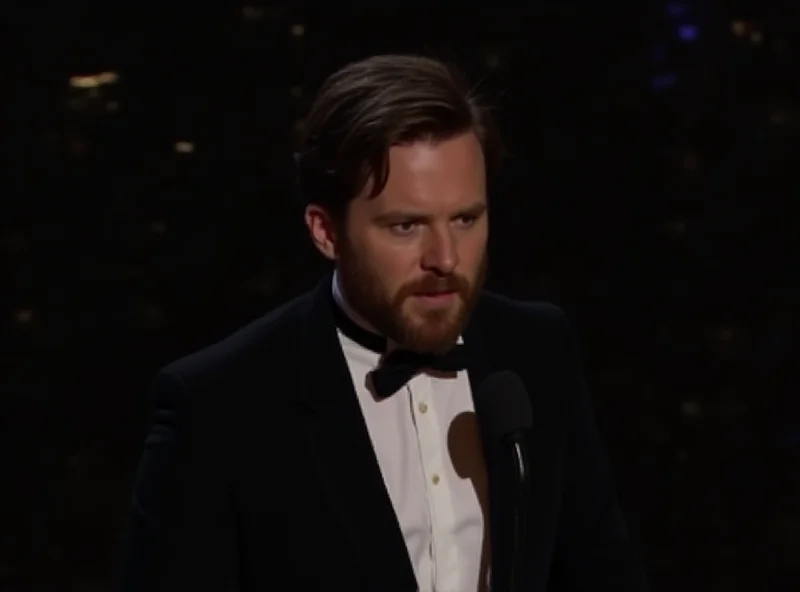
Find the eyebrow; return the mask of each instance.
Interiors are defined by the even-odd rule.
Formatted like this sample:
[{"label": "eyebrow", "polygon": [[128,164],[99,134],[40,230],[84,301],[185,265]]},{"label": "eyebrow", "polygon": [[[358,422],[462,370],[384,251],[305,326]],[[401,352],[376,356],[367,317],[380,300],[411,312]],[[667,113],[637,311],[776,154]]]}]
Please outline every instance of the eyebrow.
[{"label": "eyebrow", "polygon": [[[396,210],[383,213],[375,216],[374,220],[379,223],[384,224],[390,224],[402,221],[425,221],[431,219],[430,215],[418,212],[410,211]],[[478,217],[488,209],[488,205],[485,201],[481,201],[469,206],[461,209],[452,216],[453,218],[464,217]]]}]

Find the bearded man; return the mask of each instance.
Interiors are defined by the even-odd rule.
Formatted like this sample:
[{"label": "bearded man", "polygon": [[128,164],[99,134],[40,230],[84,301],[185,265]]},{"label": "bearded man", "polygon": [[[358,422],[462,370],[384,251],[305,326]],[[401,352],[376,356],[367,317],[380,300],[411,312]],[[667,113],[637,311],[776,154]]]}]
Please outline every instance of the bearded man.
[{"label": "bearded man", "polygon": [[[134,491],[133,512],[122,575],[123,592],[270,590],[380,592],[560,591],[639,592],[646,590],[645,578],[614,493],[567,321],[562,311],[550,304],[514,301],[482,290],[487,263],[489,201],[486,178],[497,162],[498,143],[487,111],[451,68],[435,59],[385,54],[348,65],[326,80],[307,118],[305,139],[296,159],[308,233],[314,245],[333,265],[316,287],[222,341],[160,370],[153,391],[157,415],[147,439]],[[476,409],[475,390],[496,371],[513,371],[529,393],[533,424],[524,430],[531,489],[524,501],[528,535],[516,556],[522,558],[513,583],[508,574],[510,548],[505,507],[509,498]]]}]

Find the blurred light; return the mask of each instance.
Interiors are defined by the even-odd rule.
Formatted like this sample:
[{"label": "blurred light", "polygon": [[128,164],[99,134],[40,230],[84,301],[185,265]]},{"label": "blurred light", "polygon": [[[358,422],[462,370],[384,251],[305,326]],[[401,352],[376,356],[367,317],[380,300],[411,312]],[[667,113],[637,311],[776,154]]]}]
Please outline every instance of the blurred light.
[{"label": "blurred light", "polygon": [[299,37],[303,36],[305,33],[305,26],[301,24],[296,24],[291,27],[290,31],[292,36]]},{"label": "blurred light", "polygon": [[158,235],[163,235],[166,231],[166,224],[162,221],[154,221],[148,224],[148,231],[153,234]]},{"label": "blurred light", "polygon": [[731,27],[732,32],[735,36],[739,37],[743,37],[747,32],[748,26],[746,22],[742,21],[733,21]]},{"label": "blurred light", "polygon": [[666,15],[673,18],[679,18],[684,16],[687,12],[687,8],[685,4],[677,2],[671,2],[666,5],[665,10]]},{"label": "blurred light", "polygon": [[735,328],[731,326],[725,326],[720,328],[718,334],[718,339],[723,343],[732,341],[736,334]]},{"label": "blurred light", "polygon": [[242,8],[242,16],[245,20],[254,21],[261,20],[265,17],[266,13],[266,8],[248,5]]},{"label": "blurred light", "polygon": [[686,233],[688,228],[687,223],[683,220],[678,219],[667,222],[666,227],[666,231],[675,238],[679,238],[683,237]]},{"label": "blurred light", "polygon": [[665,73],[652,77],[650,83],[651,87],[655,90],[665,90],[670,88],[674,86],[677,82],[677,76],[673,73]]},{"label": "blurred light", "polygon": [[117,112],[119,109],[119,102],[115,101],[109,101],[106,105],[106,107],[107,111],[112,112]]},{"label": "blurred light", "polygon": [[195,145],[191,142],[185,141],[180,141],[175,143],[174,148],[175,152],[185,154],[193,153],[195,149]]},{"label": "blurred light", "polygon": [[114,72],[104,72],[93,75],[72,76],[69,80],[70,87],[84,89],[92,89],[97,87],[116,83],[119,79],[119,75]]},{"label": "blurred light", "polygon": [[488,52],[484,59],[486,66],[490,69],[497,69],[501,64],[500,56],[495,52]]},{"label": "blurred light", "polygon": [[683,24],[678,29],[678,35],[681,40],[688,42],[693,42],[698,38],[699,34],[699,30],[697,26],[690,24]]},{"label": "blurred light", "polygon": [[763,36],[762,32],[758,31],[753,31],[750,36],[750,38],[751,42],[755,45],[759,45],[761,44],[763,40]]},{"label": "blurred light", "polygon": [[299,86],[293,86],[290,88],[290,92],[291,96],[298,99],[302,97],[304,93],[302,88]]},{"label": "blurred light", "polygon": [[141,319],[147,328],[153,329],[162,327],[166,321],[166,316],[164,311],[158,304],[148,304],[141,309]]},{"label": "blurred light", "polygon": [[29,309],[20,309],[15,311],[13,317],[15,323],[20,324],[27,324],[33,321],[33,311]]},{"label": "blurred light", "polygon": [[770,117],[770,121],[772,124],[779,125],[786,124],[789,118],[788,114],[785,110],[781,109],[776,109],[771,113]]},{"label": "blurred light", "polygon": [[684,401],[681,406],[681,411],[685,416],[692,417],[696,417],[700,416],[702,411],[700,405],[695,401]]},{"label": "blurred light", "polygon": [[89,153],[89,145],[87,139],[80,137],[74,137],[69,140],[67,148],[67,153],[71,156],[77,158],[83,158]]}]

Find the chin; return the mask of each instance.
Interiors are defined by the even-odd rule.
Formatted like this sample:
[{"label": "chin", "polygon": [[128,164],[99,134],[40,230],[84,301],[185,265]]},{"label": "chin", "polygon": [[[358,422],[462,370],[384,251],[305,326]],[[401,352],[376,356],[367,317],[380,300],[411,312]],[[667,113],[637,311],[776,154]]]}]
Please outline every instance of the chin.
[{"label": "chin", "polygon": [[404,344],[409,348],[422,353],[443,353],[456,345],[460,336],[462,327],[454,324],[452,319],[448,319],[444,322],[431,321],[422,317],[407,325],[408,343]]},{"label": "chin", "polygon": [[447,338],[432,339],[425,343],[421,344],[420,350],[425,353],[439,354],[443,354],[454,347],[458,341],[458,337],[447,336]]}]

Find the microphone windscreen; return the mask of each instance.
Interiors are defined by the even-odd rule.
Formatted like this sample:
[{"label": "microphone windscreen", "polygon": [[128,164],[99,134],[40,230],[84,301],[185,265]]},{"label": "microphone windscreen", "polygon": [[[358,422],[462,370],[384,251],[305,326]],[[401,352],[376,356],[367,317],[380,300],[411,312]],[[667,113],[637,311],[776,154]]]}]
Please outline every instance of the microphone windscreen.
[{"label": "microphone windscreen", "polygon": [[475,398],[476,410],[483,428],[491,439],[501,439],[521,429],[528,429],[532,427],[532,411],[529,397],[526,389],[520,377],[513,372],[504,370],[491,374],[479,385]]}]

